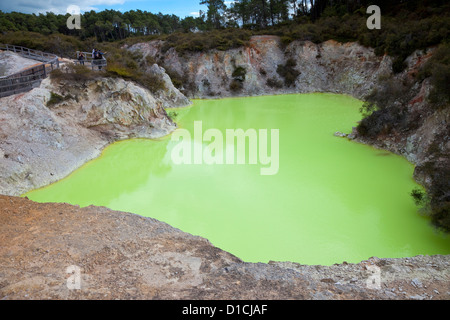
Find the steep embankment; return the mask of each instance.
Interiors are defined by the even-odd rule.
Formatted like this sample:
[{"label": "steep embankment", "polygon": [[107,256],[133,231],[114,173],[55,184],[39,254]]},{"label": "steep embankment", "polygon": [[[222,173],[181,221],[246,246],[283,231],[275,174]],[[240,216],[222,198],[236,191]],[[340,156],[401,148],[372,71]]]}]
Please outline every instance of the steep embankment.
[{"label": "steep embankment", "polygon": [[19,195],[29,190],[43,186],[61,179],[86,162],[98,156],[103,148],[111,142],[134,137],[155,138],[167,135],[175,129],[176,125],[167,115],[164,108],[185,106],[191,103],[172,84],[161,68],[154,66],[154,73],[159,75],[166,84],[166,91],[152,94],[147,90],[133,83],[122,79],[104,78],[79,82],[45,79],[38,88],[26,93],[15,95],[1,99],[0,112],[0,194]]},{"label": "steep embankment", "polygon": [[[356,43],[339,43],[331,40],[318,45],[308,41],[295,41],[287,46],[283,45],[279,37],[275,36],[255,36],[251,38],[249,46],[224,51],[214,50],[207,52],[185,54],[181,57],[173,48],[165,52],[161,51],[165,48],[163,41],[155,41],[133,45],[128,49],[133,51],[138,50],[145,56],[149,55],[154,58],[159,64],[176,73],[184,80],[184,88],[188,96],[201,98],[234,96],[238,95],[243,96],[289,93],[324,92],[346,93],[361,99],[368,94],[380,76],[391,74],[392,59],[387,56],[380,57],[376,56],[373,49],[366,48]],[[243,84],[240,86],[233,86],[233,82]]]}]

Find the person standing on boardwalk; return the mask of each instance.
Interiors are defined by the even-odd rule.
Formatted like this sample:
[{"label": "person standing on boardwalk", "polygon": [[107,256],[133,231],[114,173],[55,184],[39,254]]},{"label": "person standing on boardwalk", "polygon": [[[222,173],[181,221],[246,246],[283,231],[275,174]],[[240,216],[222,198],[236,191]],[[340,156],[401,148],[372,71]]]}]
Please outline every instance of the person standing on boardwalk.
[{"label": "person standing on boardwalk", "polygon": [[80,65],[84,65],[84,58],[85,58],[83,53],[81,51],[78,57],[78,59],[80,63]]}]

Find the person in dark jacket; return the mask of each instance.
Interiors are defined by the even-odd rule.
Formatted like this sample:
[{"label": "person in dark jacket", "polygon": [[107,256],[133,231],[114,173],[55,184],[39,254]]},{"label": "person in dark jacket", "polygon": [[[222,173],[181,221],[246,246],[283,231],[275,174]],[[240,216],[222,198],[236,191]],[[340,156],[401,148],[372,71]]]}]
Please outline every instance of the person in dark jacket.
[{"label": "person in dark jacket", "polygon": [[84,65],[84,61],[85,57],[83,53],[81,52],[80,51],[78,58],[78,59],[80,63],[80,65]]}]

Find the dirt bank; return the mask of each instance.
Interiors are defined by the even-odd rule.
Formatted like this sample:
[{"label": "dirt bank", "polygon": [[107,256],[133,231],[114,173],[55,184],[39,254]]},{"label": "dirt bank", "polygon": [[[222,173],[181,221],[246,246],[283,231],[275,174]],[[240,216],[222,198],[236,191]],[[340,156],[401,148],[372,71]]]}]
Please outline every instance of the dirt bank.
[{"label": "dirt bank", "polygon": [[[422,256],[400,259],[384,259],[372,258],[357,264],[345,264],[330,266],[308,266],[287,262],[247,263],[211,245],[208,240],[185,233],[159,221],[127,213],[96,207],[81,208],[66,204],[38,204],[23,198],[0,196],[0,299],[334,299],[450,299],[450,260],[448,256]],[[75,276],[66,272],[69,266],[80,267],[81,290],[70,290],[67,285],[69,277]],[[376,280],[368,286],[368,279]]]}]

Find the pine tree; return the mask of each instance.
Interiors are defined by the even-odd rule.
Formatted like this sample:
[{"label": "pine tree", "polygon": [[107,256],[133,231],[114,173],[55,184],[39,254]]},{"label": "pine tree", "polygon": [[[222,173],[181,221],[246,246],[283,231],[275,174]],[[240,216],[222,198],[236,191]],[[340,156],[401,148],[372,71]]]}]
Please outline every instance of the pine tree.
[{"label": "pine tree", "polygon": [[210,25],[213,28],[218,29],[223,25],[224,21],[224,15],[226,8],[226,6],[223,0],[201,0],[200,3],[202,5],[207,5],[208,10],[207,11],[207,21]]}]

